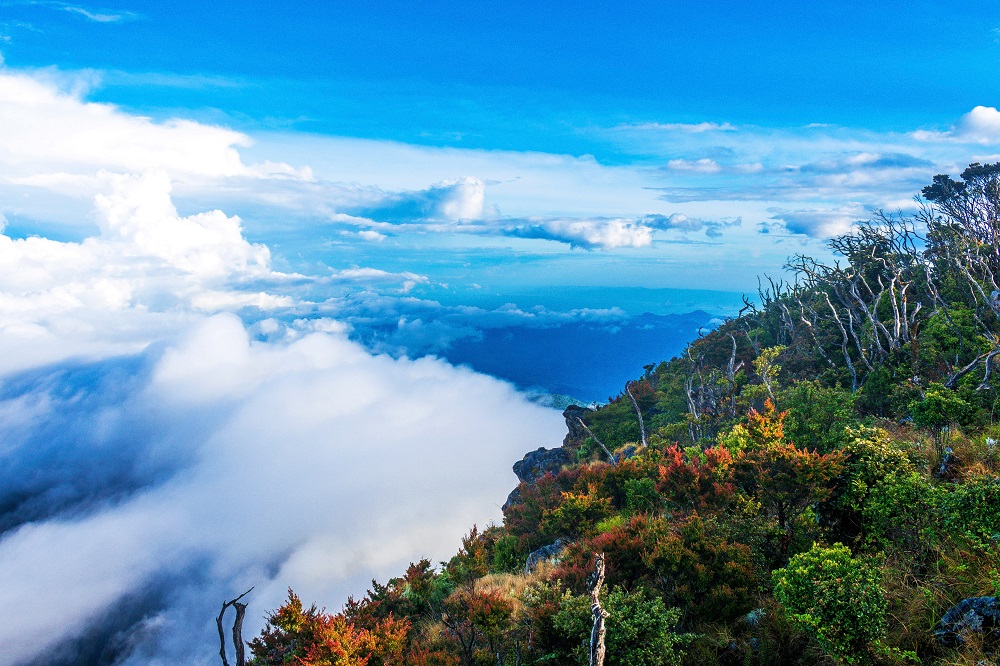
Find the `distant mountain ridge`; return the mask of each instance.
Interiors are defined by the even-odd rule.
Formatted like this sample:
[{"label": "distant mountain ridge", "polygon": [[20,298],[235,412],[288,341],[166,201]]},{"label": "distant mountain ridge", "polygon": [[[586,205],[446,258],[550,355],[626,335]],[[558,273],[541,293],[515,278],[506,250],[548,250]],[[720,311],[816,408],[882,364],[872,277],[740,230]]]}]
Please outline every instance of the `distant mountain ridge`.
[{"label": "distant mountain ridge", "polygon": [[635,369],[678,355],[692,338],[715,327],[722,321],[701,309],[689,313],[661,315],[646,313],[611,323],[574,322],[551,327],[516,326],[485,330],[480,338],[464,338],[453,343],[442,355],[452,363],[468,365],[478,371],[505,379],[524,389],[540,390],[573,397],[584,402],[603,402],[620,393],[625,383],[635,375]]}]

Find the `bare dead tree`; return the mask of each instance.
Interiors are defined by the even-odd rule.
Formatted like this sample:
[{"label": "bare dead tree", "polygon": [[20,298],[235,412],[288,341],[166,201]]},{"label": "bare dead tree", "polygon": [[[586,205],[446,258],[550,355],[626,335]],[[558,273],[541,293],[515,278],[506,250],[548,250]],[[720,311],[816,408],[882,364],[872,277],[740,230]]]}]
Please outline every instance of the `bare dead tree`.
[{"label": "bare dead tree", "polygon": [[626,383],[626,391],[631,400],[637,415],[640,427],[641,439],[641,443],[642,447],[647,447],[647,437],[641,410],[636,399],[631,390],[632,381]]},{"label": "bare dead tree", "polygon": [[738,314],[737,321],[740,329],[746,337],[755,355],[759,355],[761,350],[759,339],[759,335],[762,311],[745,295],[741,296],[744,305],[740,310]]},{"label": "bare dead tree", "polygon": [[247,604],[239,603],[241,599],[252,591],[255,587],[252,587],[245,592],[232,600],[224,602],[217,618],[217,624],[220,640],[220,655],[224,666],[229,666],[227,659],[225,641],[225,635],[223,627],[223,618],[228,607],[232,606],[237,610],[232,631],[232,638],[234,645],[236,662],[236,666],[245,666],[245,647],[242,637],[242,625],[244,618]]},{"label": "bare dead tree", "polygon": [[608,457],[611,465],[616,464],[616,460],[614,455],[610,451],[596,436],[583,421],[581,418],[577,417],[578,421],[591,438],[597,443]]},{"label": "bare dead tree", "polygon": [[859,364],[869,373],[890,360],[914,340],[918,324],[917,314],[924,308],[916,285],[932,278],[927,261],[920,250],[914,222],[901,214],[892,216],[878,211],[871,220],[859,223],[851,233],[836,237],[829,241],[830,248],[847,260],[827,265],[803,255],[796,256],[785,266],[796,274],[796,285],[784,293],[799,306],[799,323],[809,334],[812,345],[830,368],[838,365],[824,347],[833,343],[820,329],[828,331],[831,325],[840,335],[840,354],[851,377],[853,391],[859,387]]},{"label": "bare dead tree", "polygon": [[743,368],[744,364],[743,359],[736,363],[737,351],[737,342],[734,335],[729,334],[732,344],[732,351],[727,365],[726,376],[729,386],[728,394],[729,402],[729,414],[730,418],[735,418],[737,411],[737,389],[736,374]]},{"label": "bare dead tree", "polygon": [[605,560],[604,553],[595,554],[595,568],[588,581],[591,600],[591,611],[593,618],[593,623],[590,641],[590,651],[589,666],[603,666],[606,652],[605,641],[606,628],[605,621],[610,614],[600,606],[599,594],[605,578]]}]

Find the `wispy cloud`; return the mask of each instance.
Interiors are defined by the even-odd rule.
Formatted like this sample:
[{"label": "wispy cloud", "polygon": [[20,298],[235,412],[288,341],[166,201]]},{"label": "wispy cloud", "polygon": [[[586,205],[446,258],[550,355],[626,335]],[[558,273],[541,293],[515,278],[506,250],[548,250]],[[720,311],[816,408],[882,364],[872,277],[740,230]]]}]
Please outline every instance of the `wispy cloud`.
[{"label": "wispy cloud", "polygon": [[720,165],[715,161],[708,158],[704,158],[692,160],[679,158],[671,160],[667,163],[667,168],[674,171],[691,172],[705,174],[718,173],[721,169]]},{"label": "wispy cloud", "polygon": [[31,6],[66,12],[82,17],[92,22],[101,23],[116,23],[140,18],[140,14],[131,11],[113,10],[85,6],[78,4],[63,2],[56,0],[4,0],[0,6]]},{"label": "wispy cloud", "polygon": [[83,16],[91,21],[101,23],[114,23],[133,18],[137,15],[128,12],[118,12],[114,13],[100,10],[90,10],[86,8],[77,6],[66,5],[62,8],[68,12]]},{"label": "wispy cloud", "polygon": [[737,127],[727,122],[720,123],[704,121],[697,123],[664,123],[652,122],[624,125],[617,126],[617,129],[622,129],[644,131],[676,132],[691,133],[696,134],[706,132],[732,132],[737,131]]}]

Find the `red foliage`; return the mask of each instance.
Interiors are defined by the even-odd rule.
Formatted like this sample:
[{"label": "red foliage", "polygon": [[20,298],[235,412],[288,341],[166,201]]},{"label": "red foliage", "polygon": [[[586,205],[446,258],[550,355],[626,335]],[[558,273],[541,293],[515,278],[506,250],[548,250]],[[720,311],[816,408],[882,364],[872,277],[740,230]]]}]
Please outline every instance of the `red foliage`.
[{"label": "red foliage", "polygon": [[649,520],[643,516],[636,516],[624,525],[590,539],[580,540],[570,545],[562,555],[559,565],[553,573],[552,578],[564,581],[569,588],[581,593],[587,589],[587,577],[593,572],[593,553],[602,551],[606,557],[606,582],[609,587],[617,585],[633,588],[637,582],[645,579],[648,573],[642,562],[644,547],[642,534]]},{"label": "red foliage", "polygon": [[715,527],[713,523],[693,514],[677,522],[662,520],[651,521],[644,532],[644,546],[643,563],[654,575],[654,579],[670,604],[682,607],[690,614],[711,620],[727,620],[746,613],[751,609],[755,582],[751,549],[745,545],[728,541]]},{"label": "red foliage", "polygon": [[835,479],[843,469],[844,457],[840,451],[826,454],[800,449],[789,443],[771,444],[764,448],[742,452],[735,467],[737,481],[744,490],[763,504],[777,520],[780,528],[785,529],[808,507],[825,499],[832,492]]},{"label": "red foliage", "polygon": [[659,481],[656,489],[671,503],[679,507],[704,511],[725,507],[732,498],[735,488],[732,482],[732,457],[728,450],[721,447],[712,447],[690,458],[676,444],[670,446],[664,453],[664,463],[659,466]]},{"label": "red foliage", "polygon": [[290,589],[288,601],[268,616],[267,624],[259,636],[249,643],[256,662],[264,665],[335,666],[385,666],[401,664],[411,625],[407,619],[397,620],[391,616],[375,621],[368,627],[360,626],[343,614],[329,614],[314,605],[305,610],[299,597]]}]

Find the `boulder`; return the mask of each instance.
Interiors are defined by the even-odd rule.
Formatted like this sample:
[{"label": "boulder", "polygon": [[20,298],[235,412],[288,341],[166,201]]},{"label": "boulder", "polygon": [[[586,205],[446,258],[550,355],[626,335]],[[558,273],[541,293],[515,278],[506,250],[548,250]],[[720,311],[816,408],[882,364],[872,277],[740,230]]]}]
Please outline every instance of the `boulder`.
[{"label": "boulder", "polygon": [[548,473],[557,474],[563,466],[570,462],[570,455],[564,448],[549,449],[539,448],[525,455],[521,461],[516,462],[512,467],[520,482],[531,484]]},{"label": "boulder", "polygon": [[[568,451],[561,448],[551,449],[539,448],[525,455],[523,459],[513,464],[513,470],[522,484],[533,484],[547,473],[557,474],[565,464],[569,463],[571,457]],[[520,485],[509,494],[502,508],[505,513],[510,506],[521,503]]]},{"label": "boulder", "polygon": [[620,452],[614,456],[616,464],[623,460],[628,459],[636,455],[636,446],[629,445]]},{"label": "boulder", "polygon": [[997,597],[984,597],[965,598],[949,609],[934,628],[934,634],[937,640],[944,645],[953,647],[965,642],[964,636],[974,633],[982,633],[993,638],[1000,638],[1000,602]]},{"label": "boulder", "polygon": [[540,563],[557,558],[565,549],[569,543],[566,539],[557,539],[554,543],[540,548],[530,553],[527,558],[524,571],[525,575],[532,573]]},{"label": "boulder", "polygon": [[954,480],[957,478],[961,464],[961,461],[950,446],[946,446],[942,458],[941,462],[936,475],[943,480]]},{"label": "boulder", "polygon": [[563,414],[567,427],[567,434],[563,441],[563,446],[579,443],[586,439],[589,435],[581,424],[579,420],[585,420],[585,416],[593,410],[576,405],[570,405],[564,410]]}]

